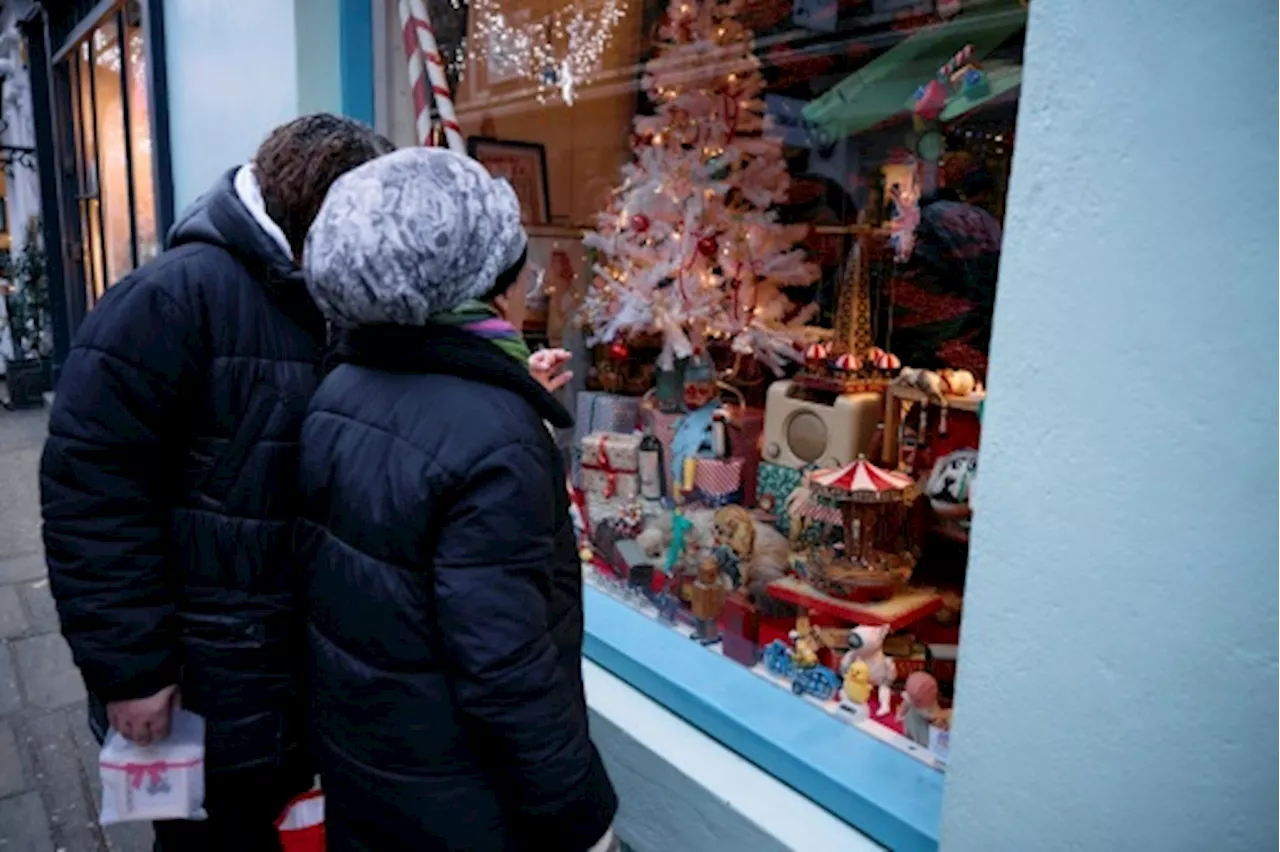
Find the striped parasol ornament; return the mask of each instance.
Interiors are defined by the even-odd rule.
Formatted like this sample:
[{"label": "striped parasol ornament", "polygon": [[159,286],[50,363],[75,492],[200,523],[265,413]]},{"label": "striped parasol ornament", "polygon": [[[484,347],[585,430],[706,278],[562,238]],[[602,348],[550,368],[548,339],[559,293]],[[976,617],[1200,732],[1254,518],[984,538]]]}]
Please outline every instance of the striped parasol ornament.
[{"label": "striped parasol ornament", "polygon": [[829,346],[823,343],[813,343],[804,349],[803,356],[806,363],[811,366],[821,364],[826,362],[830,354],[830,350]]},{"label": "striped parasol ornament", "polygon": [[880,351],[876,357],[874,363],[876,368],[883,371],[896,373],[902,369],[902,363],[898,356],[888,352]]},{"label": "striped parasol ornament", "polygon": [[817,471],[811,475],[811,481],[815,489],[827,496],[844,501],[873,503],[903,500],[907,492],[916,488],[913,478],[900,473],[888,471],[873,464],[861,455],[857,460],[845,466]]},{"label": "striped parasol ornament", "polygon": [[861,457],[845,466],[817,471],[810,476],[811,486],[815,493],[840,502],[849,554],[864,566],[870,564],[871,536],[868,531],[872,529],[878,507],[890,503],[900,503],[912,501],[918,492],[915,481],[909,476],[880,468]]},{"label": "striped parasol ornament", "polygon": [[846,373],[854,373],[858,371],[862,368],[862,360],[857,356],[851,353],[846,353],[835,357],[833,365],[836,370]]}]

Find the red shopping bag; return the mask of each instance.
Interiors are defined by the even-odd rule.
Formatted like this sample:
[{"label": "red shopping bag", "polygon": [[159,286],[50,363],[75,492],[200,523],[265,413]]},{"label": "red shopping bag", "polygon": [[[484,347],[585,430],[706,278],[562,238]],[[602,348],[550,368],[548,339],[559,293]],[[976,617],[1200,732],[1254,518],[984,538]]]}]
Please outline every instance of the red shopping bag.
[{"label": "red shopping bag", "polygon": [[283,852],[324,852],[326,846],[324,816],[324,796],[322,790],[316,789],[298,796],[288,804],[276,822]]}]

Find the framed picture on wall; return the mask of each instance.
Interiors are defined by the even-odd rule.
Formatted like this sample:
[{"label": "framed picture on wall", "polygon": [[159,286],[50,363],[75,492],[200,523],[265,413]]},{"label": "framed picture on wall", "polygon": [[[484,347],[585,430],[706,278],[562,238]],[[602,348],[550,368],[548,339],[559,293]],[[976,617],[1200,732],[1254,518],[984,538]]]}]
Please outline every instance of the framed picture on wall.
[{"label": "framed picture on wall", "polygon": [[501,140],[487,137],[470,137],[467,144],[469,154],[483,165],[496,177],[506,178],[511,184],[520,202],[523,223],[529,225],[549,224],[550,210],[545,147],[537,143]]}]

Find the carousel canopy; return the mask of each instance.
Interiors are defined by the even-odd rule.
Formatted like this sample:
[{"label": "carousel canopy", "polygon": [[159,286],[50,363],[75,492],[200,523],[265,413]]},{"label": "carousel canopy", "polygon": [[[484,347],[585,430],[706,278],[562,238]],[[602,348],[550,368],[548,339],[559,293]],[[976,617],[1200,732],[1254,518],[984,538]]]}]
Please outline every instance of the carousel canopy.
[{"label": "carousel canopy", "polygon": [[871,463],[864,458],[860,458],[850,464],[841,467],[818,471],[812,474],[811,481],[816,487],[828,493],[844,493],[856,499],[860,496],[871,499],[876,499],[882,495],[888,497],[894,493],[901,492],[913,486],[914,482],[910,477],[900,473],[885,470]]}]

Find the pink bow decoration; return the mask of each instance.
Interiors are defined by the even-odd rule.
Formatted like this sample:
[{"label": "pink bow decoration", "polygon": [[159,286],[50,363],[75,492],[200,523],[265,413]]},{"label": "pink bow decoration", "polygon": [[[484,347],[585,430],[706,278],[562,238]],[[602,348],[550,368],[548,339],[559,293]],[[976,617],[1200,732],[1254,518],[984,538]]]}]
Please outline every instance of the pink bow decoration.
[{"label": "pink bow decoration", "polygon": [[144,764],[126,764],[124,768],[129,784],[135,789],[140,789],[145,779],[149,777],[151,786],[157,786],[163,783],[169,764],[163,761]]}]

